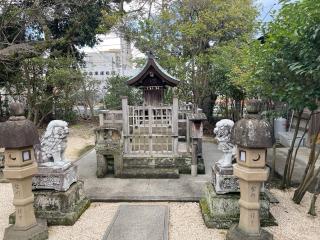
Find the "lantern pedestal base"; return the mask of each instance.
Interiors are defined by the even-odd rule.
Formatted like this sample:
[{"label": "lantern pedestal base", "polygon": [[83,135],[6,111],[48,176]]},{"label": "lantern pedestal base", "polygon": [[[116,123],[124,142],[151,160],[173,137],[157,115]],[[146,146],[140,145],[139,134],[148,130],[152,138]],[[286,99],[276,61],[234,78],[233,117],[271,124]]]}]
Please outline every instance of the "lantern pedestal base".
[{"label": "lantern pedestal base", "polygon": [[37,224],[30,228],[25,230],[17,230],[14,225],[12,225],[5,229],[4,238],[2,239],[7,240],[43,240],[48,239],[48,230],[46,221],[42,219],[37,219]]},{"label": "lantern pedestal base", "polygon": [[244,232],[238,228],[238,225],[233,225],[229,230],[227,233],[226,238],[226,240],[273,240],[273,235],[265,230],[263,229],[260,230],[260,234],[258,235],[251,235]]},{"label": "lantern pedestal base", "polygon": [[[90,200],[85,196],[83,186],[83,182],[79,181],[72,184],[70,188],[67,191],[63,192],[52,190],[37,190],[33,191],[35,199],[34,204],[35,210],[35,214],[37,218],[42,218],[47,220],[48,225],[73,225],[82,214],[90,205]],[[11,214],[9,221],[10,223],[14,223],[15,219],[14,214]]]},{"label": "lantern pedestal base", "polygon": [[[200,205],[201,211],[205,224],[208,228],[229,229],[233,224],[237,224],[239,222],[240,212],[239,203],[240,195],[239,193],[217,194],[212,184],[208,182],[205,186],[203,198],[200,201]],[[261,205],[260,213],[261,221],[261,226],[265,227],[268,226],[277,226],[277,222],[269,211],[270,202],[268,197],[264,192],[260,193]]]}]

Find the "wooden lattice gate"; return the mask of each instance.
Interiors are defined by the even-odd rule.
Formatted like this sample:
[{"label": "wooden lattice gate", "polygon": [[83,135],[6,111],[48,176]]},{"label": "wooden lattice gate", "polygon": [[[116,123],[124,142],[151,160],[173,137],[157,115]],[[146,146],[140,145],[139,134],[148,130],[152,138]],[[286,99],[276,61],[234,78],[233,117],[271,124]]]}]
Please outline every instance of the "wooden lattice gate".
[{"label": "wooden lattice gate", "polygon": [[128,106],[122,106],[126,111],[127,118],[123,120],[124,124],[123,127],[125,146],[125,153],[128,154],[150,155],[154,156],[159,155],[173,155],[177,150],[178,133],[177,129],[178,119],[178,106],[173,105],[171,106]]}]

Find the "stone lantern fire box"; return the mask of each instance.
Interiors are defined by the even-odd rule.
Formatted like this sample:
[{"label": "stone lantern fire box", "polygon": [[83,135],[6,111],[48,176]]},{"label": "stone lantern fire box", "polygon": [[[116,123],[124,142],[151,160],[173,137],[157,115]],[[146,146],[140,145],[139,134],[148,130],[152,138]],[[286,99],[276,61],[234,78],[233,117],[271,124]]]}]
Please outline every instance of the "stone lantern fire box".
[{"label": "stone lantern fire box", "polygon": [[33,148],[33,145],[40,143],[36,127],[34,125],[31,121],[25,119],[23,106],[19,103],[14,103],[10,105],[11,115],[8,121],[0,124],[0,146],[5,148],[5,160],[4,177],[8,179],[12,184],[14,196],[13,203],[16,209],[16,220],[15,224],[10,226],[5,230],[4,237],[5,240],[18,239],[37,239],[39,240],[48,238],[48,231],[46,223],[47,222],[36,220],[33,206],[34,200],[34,196],[32,192],[32,177],[38,171]]}]

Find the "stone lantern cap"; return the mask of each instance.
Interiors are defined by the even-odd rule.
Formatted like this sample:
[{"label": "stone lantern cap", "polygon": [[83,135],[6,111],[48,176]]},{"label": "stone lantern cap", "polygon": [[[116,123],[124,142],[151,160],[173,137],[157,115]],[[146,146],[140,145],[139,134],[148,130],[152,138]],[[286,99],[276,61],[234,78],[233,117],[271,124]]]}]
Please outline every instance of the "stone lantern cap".
[{"label": "stone lantern cap", "polygon": [[12,149],[28,147],[32,146],[39,143],[39,138],[36,126],[30,121],[23,116],[24,112],[23,104],[15,102],[10,105],[10,112],[11,116],[7,122],[0,123],[0,146],[8,149]]},{"label": "stone lantern cap", "polygon": [[231,141],[235,144],[242,147],[249,148],[267,148],[272,147],[274,141],[272,128],[270,124],[265,120],[253,119],[248,119],[244,118],[236,122],[232,130],[231,135]]}]

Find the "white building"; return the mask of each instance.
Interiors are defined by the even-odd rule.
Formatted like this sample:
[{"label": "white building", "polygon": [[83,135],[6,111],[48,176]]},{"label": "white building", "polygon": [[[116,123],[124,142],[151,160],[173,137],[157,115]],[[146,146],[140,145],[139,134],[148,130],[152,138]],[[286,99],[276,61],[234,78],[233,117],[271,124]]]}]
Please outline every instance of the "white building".
[{"label": "white building", "polygon": [[87,48],[83,49],[86,55],[84,59],[86,66],[82,69],[85,74],[95,80],[98,80],[100,83],[100,89],[101,93],[105,93],[106,79],[111,76],[116,75],[129,77],[135,75],[135,70],[132,65],[132,51],[131,44],[113,33],[101,37],[103,41],[98,45],[93,48]]}]

